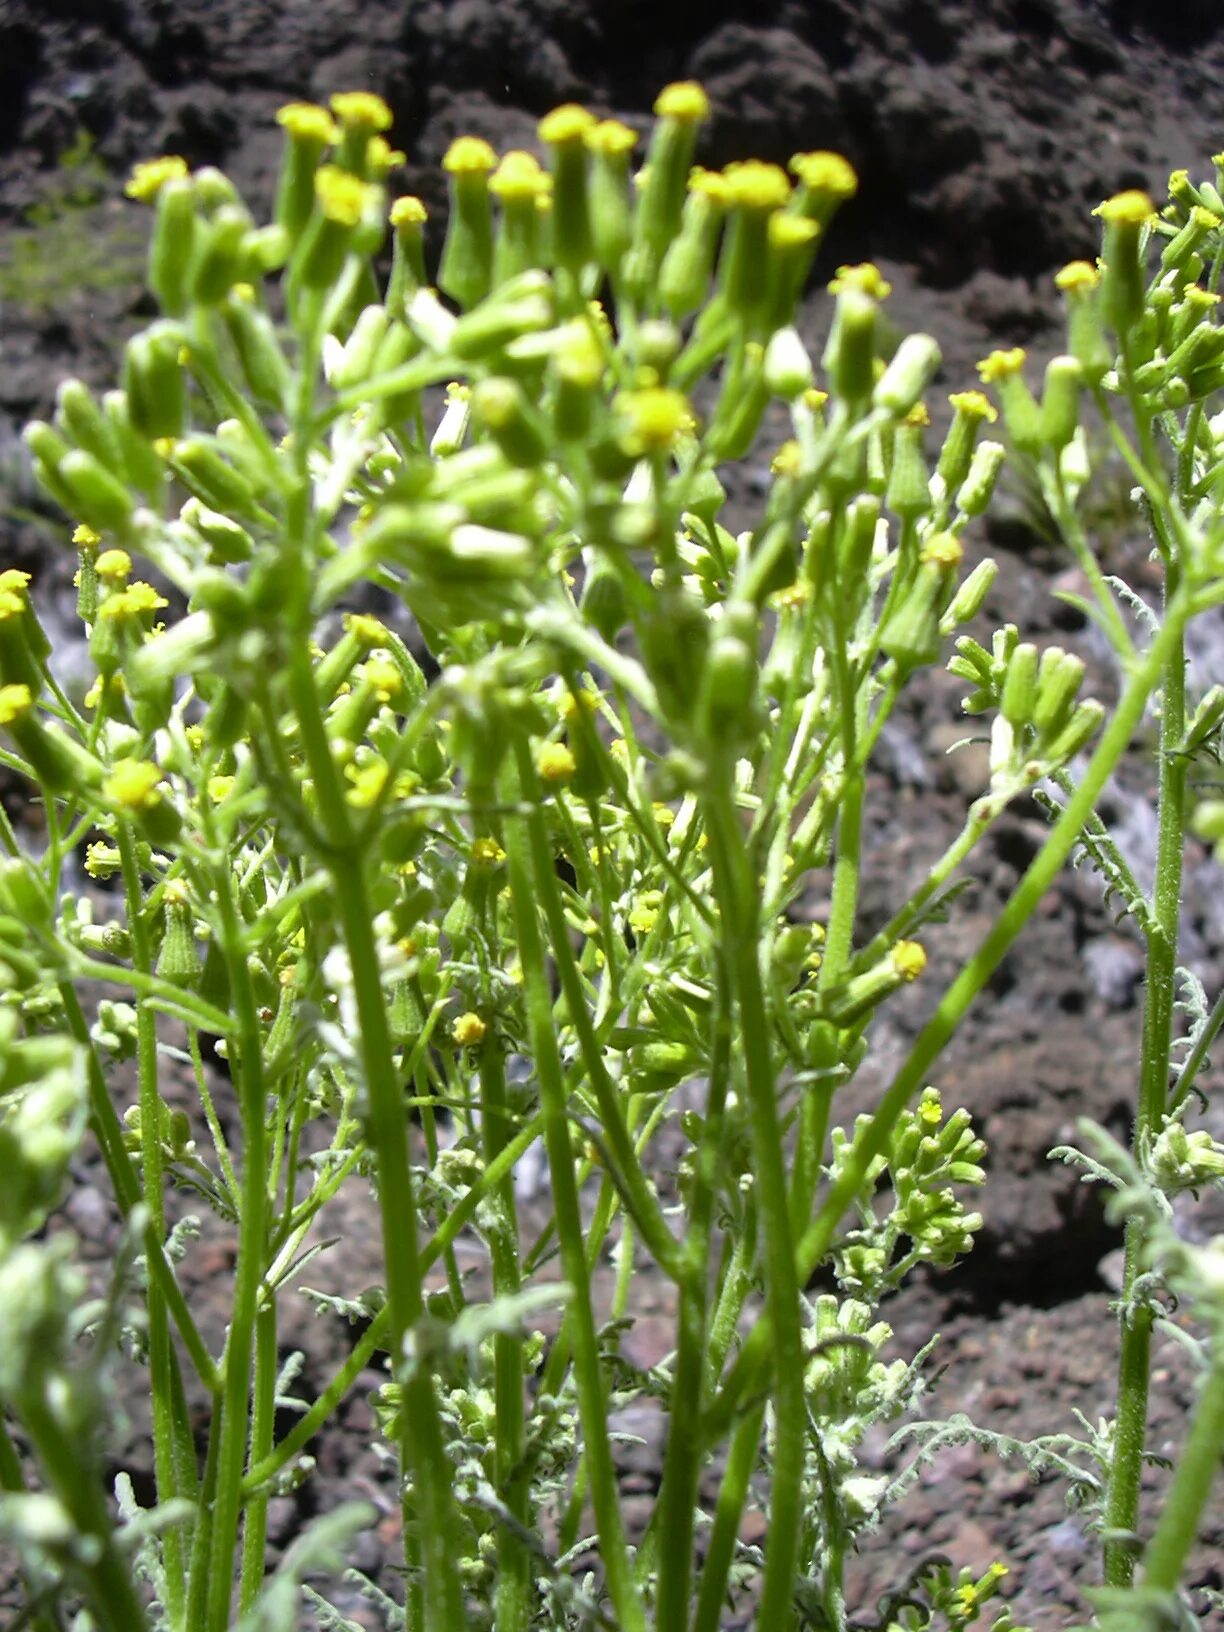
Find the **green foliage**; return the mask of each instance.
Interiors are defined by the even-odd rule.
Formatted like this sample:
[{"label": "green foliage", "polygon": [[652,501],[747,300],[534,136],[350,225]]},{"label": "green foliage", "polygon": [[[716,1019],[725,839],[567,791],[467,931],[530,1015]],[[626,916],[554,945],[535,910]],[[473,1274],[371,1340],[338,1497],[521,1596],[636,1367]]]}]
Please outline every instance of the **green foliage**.
[{"label": "green foliage", "polygon": [[[856,180],[836,154],[689,175],[704,92],[668,86],[636,191],[627,170],[634,132],[565,107],[540,126],[552,173],[464,137],[447,154],[453,201],[437,291],[425,286],[419,201],[386,202],[388,109],[366,92],[281,111],[287,144],[273,221],[258,226],[228,179],[169,156],[138,167],[127,191],[155,208],[148,277],[162,314],[125,346],[121,387],[98,398],[75,380],[25,436],[41,486],[77,524],[79,608],[95,678],[79,705],[58,687],[26,573],[0,574],[0,718],[7,764],[44,804],[45,846],[33,856],[0,812],[0,1149],[8,1181],[0,1211],[0,1400],[29,1440],[42,1489],[28,1491],[5,1429],[0,1520],[22,1548],[33,1606],[76,1593],[105,1632],[280,1632],[310,1603],[323,1627],[351,1625],[303,1576],[335,1568],[367,1511],[328,1512],[264,1575],[268,1498],[316,1476],[307,1449],[376,1355],[389,1367],[373,1413],[398,1467],[404,1603],[366,1584],[387,1625],[420,1632],[718,1631],[728,1602],[752,1602],[760,1628],[847,1630],[846,1559],[939,1447],[966,1439],[1062,1475],[1103,1528],[1106,1625],[1150,1625],[1172,1605],[1224,1437],[1219,1251],[1177,1237],[1170,1196],[1222,1181],[1224,1151],[1184,1118],[1224,1008],[1183,977],[1184,1046],[1172,1038],[1186,765],[1211,745],[1220,700],[1187,709],[1182,645],[1190,617],[1222,601],[1224,426],[1201,408],[1224,384],[1224,342],[1194,278],[1224,262],[1224,206],[1173,197],[1160,272],[1144,292],[1153,207],[1142,194],[1107,202],[1104,268],[1067,268],[1068,347],[1035,397],[1012,350],[979,365],[1090,590],[1125,677],[1114,709],[1081,697],[1083,662],[999,628],[986,645],[956,632],[981,609],[994,564],[963,565],[1005,455],[979,433],[998,413],[981,392],[963,392],[933,470],[922,445],[938,345],[893,333],[875,266],[841,268],[819,373],[792,322],[817,243]],[[920,1263],[946,1271],[974,1245],[986,1147],[932,1084],[943,1047],[1080,844],[1148,938],[1149,970],[1134,1145],[1068,1152],[1128,1222],[1119,1420],[1023,1445],[964,1421],[909,1426],[918,1450],[891,1479],[859,1462],[868,1430],[913,1414],[934,1340],[897,1357],[878,1305]],[[859,878],[872,752],[906,685],[953,641],[968,714],[990,714],[990,782],[927,878],[870,939],[862,931]],[[1050,834],[875,1105],[843,1128],[837,1098],[869,1056],[876,1015],[927,967],[916,929],[954,910],[963,864],[1009,804],[1043,784]],[[329,1204],[354,1181],[368,1182],[378,1208],[385,1286],[306,1296],[350,1325],[351,1352],[312,1400],[290,1396],[298,1362],[278,1366],[278,1305],[326,1243]],[[1203,1395],[1135,1593],[1148,1348],[1166,1288],[1208,1316]],[[1170,581],[1159,616],[1100,569],[1076,505],[1090,477],[1079,409],[1088,392],[1141,492]],[[87,1320],[69,1238],[38,1240],[88,1121],[143,1265],[138,1311],[121,1280]],[[1156,890],[1145,898],[1097,818],[1095,804],[1159,690],[1162,836]],[[157,1503],[145,1513],[121,1484],[117,1528],[91,1452],[109,1411],[108,1345],[148,1367]],[[239,1240],[225,1350],[212,1353],[177,1282],[195,1226],[167,1227],[168,1184],[202,1197]],[[978,1621],[1005,1577],[932,1561],[886,1600],[875,1632],[952,1631]],[[632,1403],[666,1417],[662,1482],[646,1524],[630,1535],[610,1420]],[[721,523],[727,467],[748,451],[771,402],[790,419],[755,526],[734,538]],[[643,1260],[675,1302],[674,1350],[645,1370],[621,1353]],[[552,1213],[532,1234],[514,1169],[542,1140]],[[194,1100],[167,1103],[165,1021],[185,1029]],[[227,1133],[214,1101],[205,1038],[229,1067],[241,1135]],[[186,1412],[188,1367],[212,1405],[202,1466]],[[75,886],[75,862],[116,886],[103,923]],[[132,1059],[138,1100],[119,1117],[107,1079]],[[816,874],[830,910],[817,926],[792,921]],[[658,1171],[662,1140],[684,1142],[672,1194]],[[79,992],[118,984],[90,1024]],[[750,1510],[764,1516],[764,1549],[740,1540]],[[701,1481],[722,1451],[716,1500]],[[390,280],[375,270],[390,225]]]}]

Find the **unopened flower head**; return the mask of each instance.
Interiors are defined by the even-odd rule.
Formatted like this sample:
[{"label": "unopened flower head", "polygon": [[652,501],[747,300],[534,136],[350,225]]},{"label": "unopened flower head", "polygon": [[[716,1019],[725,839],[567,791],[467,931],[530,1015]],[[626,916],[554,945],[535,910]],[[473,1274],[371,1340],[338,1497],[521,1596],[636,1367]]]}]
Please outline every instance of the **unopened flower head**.
[{"label": "unopened flower head", "polygon": [[979,375],[983,382],[987,384],[995,383],[1018,373],[1022,370],[1026,359],[1026,351],[1020,347],[1004,349],[996,349],[977,364]]},{"label": "unopened flower head", "polygon": [[975,390],[967,390],[950,394],[948,399],[955,411],[973,419],[993,423],[999,418],[997,410],[983,393]]},{"label": "unopened flower head", "polygon": [[321,212],[327,220],[341,226],[352,228],[360,224],[367,208],[377,198],[377,190],[359,178],[337,166],[328,164],[320,167],[314,178],[315,195]]},{"label": "unopened flower head", "polygon": [[784,172],[779,166],[755,160],[737,161],[726,166],[723,172],[728,207],[759,211],[778,210],[788,201],[791,189]]},{"label": "unopened flower head", "polygon": [[136,163],[124,188],[125,196],[140,202],[151,203],[166,182],[186,178],[189,172],[186,160],[179,155],[167,155]]},{"label": "unopened flower head", "polygon": [[566,744],[559,742],[546,743],[540,750],[536,761],[538,773],[546,783],[553,785],[561,785],[571,780],[577,768],[577,763],[573,752]]},{"label": "unopened flower head", "polygon": [[848,291],[856,291],[877,300],[883,300],[891,293],[892,287],[874,263],[869,262],[852,265],[844,265],[838,268],[835,276],[828,285],[829,292],[836,295]]},{"label": "unopened flower head", "polygon": [[535,201],[548,191],[550,179],[533,153],[521,150],[511,150],[503,155],[489,182],[490,192],[503,201],[528,200]]},{"label": "unopened flower head", "polygon": [[1155,214],[1155,206],[1147,193],[1137,189],[1130,189],[1119,193],[1102,202],[1093,212],[1107,223],[1134,226],[1140,226],[1152,219]]},{"label": "unopened flower head", "polygon": [[925,951],[921,944],[913,941],[903,940],[895,944],[890,953],[890,961],[894,970],[904,981],[909,982],[918,978],[925,969],[927,960]]},{"label": "unopened flower head", "polygon": [[73,532],[71,542],[79,549],[83,551],[95,550],[101,541],[100,535],[87,525],[83,523],[77,526]]},{"label": "unopened flower head", "polygon": [[320,105],[304,102],[295,102],[283,106],[276,115],[277,121],[286,131],[289,136],[307,144],[312,144],[321,148],[337,141],[340,133],[336,123],[328,111]]},{"label": "unopened flower head", "polygon": [[590,133],[598,123],[594,116],[587,109],[576,103],[568,103],[555,108],[540,121],[538,128],[539,139],[549,146],[561,147],[586,142]]},{"label": "unopened flower head", "polygon": [[922,563],[947,568],[958,566],[963,558],[963,548],[958,538],[950,532],[941,531],[932,534],[923,544],[920,553]]},{"label": "unopened flower head", "polygon": [[588,128],[585,137],[586,145],[594,152],[613,157],[629,154],[636,145],[638,140],[637,132],[621,121],[614,119],[605,119]]},{"label": "unopened flower head", "polygon": [[854,197],[858,188],[858,178],[851,164],[842,155],[831,151],[817,150],[793,155],[788,166],[802,186],[811,192],[842,200]]},{"label": "unopened flower head", "polygon": [[131,558],[126,551],[119,549],[108,549],[100,553],[94,566],[98,577],[104,580],[119,582],[125,581],[130,575],[132,568]]},{"label": "unopened flower head", "polygon": [[614,404],[628,421],[627,450],[635,454],[668,451],[680,437],[692,429],[694,422],[691,404],[683,392],[667,387],[650,387],[643,389],[619,393]]},{"label": "unopened flower head", "polygon": [[477,1014],[470,1011],[456,1018],[452,1028],[452,1035],[456,1043],[462,1047],[476,1047],[483,1041],[487,1033],[487,1023]]},{"label": "unopened flower head", "polygon": [[1057,287],[1065,293],[1088,293],[1100,286],[1100,272],[1097,266],[1085,260],[1076,260],[1067,264],[1055,274],[1054,281]]},{"label": "unopened flower head", "polygon": [[681,81],[668,84],[660,93],[652,106],[656,117],[675,120],[682,123],[697,124],[708,118],[710,111],[709,99],[703,87],[696,81]]},{"label": "unopened flower head", "polygon": [[497,156],[491,145],[481,137],[465,135],[457,138],[451,143],[442,161],[443,168],[450,174],[458,176],[474,176],[487,175],[497,167]]},{"label": "unopened flower head", "polygon": [[381,132],[389,130],[393,122],[393,114],[385,100],[374,93],[363,91],[335,93],[330,99],[330,106],[337,120],[345,128]]},{"label": "unopened flower head", "polygon": [[151,762],[128,758],[117,761],[103,781],[102,788],[103,796],[122,811],[139,813],[150,810],[162,801],[164,785],[160,768]]},{"label": "unopened flower head", "polygon": [[423,225],[427,218],[427,211],[422,201],[414,195],[402,195],[394,200],[390,208],[389,217],[392,227],[397,229]]}]

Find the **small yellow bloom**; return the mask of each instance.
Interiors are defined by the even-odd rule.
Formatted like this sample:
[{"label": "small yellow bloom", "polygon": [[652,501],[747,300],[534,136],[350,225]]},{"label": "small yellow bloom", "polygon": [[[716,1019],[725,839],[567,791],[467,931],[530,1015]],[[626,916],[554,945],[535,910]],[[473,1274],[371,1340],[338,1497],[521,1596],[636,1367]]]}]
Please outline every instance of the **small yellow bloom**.
[{"label": "small yellow bloom", "polygon": [[548,179],[534,154],[521,150],[511,150],[504,154],[489,183],[490,190],[498,199],[519,201],[537,199],[547,191]]},{"label": "small yellow bloom", "polygon": [[660,803],[654,803],[652,809],[657,824],[663,832],[669,831],[675,823],[676,814],[668,805]]},{"label": "small yellow bloom", "polygon": [[903,423],[912,427],[926,427],[930,425],[930,415],[925,403],[918,402],[908,411],[904,417]]},{"label": "small yellow bloom", "polygon": [[168,601],[155,590],[153,586],[143,581],[134,581],[123,590],[114,591],[107,596],[100,609],[99,616],[111,619],[154,612],[168,606]]},{"label": "small yellow bloom", "polygon": [[388,658],[372,657],[359,668],[358,673],[361,680],[372,688],[379,702],[386,703],[403,691],[403,677],[397,665]]},{"label": "small yellow bloom", "polygon": [[590,150],[614,157],[630,152],[638,141],[637,133],[630,127],[617,119],[605,119],[589,128],[584,138]]},{"label": "small yellow bloom", "polygon": [[537,770],[544,781],[552,785],[561,785],[571,780],[576,770],[576,760],[574,754],[566,744],[559,742],[553,742],[542,745],[536,760]]},{"label": "small yellow bloom", "polygon": [[22,684],[5,684],[0,687],[0,725],[8,725],[16,722],[27,714],[32,706],[32,696],[29,686]]},{"label": "small yellow bloom", "polygon": [[917,1110],[918,1119],[929,1127],[934,1128],[938,1127],[942,1119],[942,1106],[941,1097],[938,1090],[932,1087],[927,1087],[922,1094]]},{"label": "small yellow bloom", "polygon": [[94,549],[101,542],[100,535],[87,525],[83,523],[77,526],[73,533],[71,542],[82,550]]},{"label": "small yellow bloom", "polygon": [[352,784],[345,796],[349,805],[356,809],[369,809],[379,800],[386,786],[389,774],[389,767],[386,761],[379,757],[374,757],[359,765],[350,764],[346,769],[346,775]]},{"label": "small yellow bloom", "polygon": [[836,152],[818,150],[793,155],[788,166],[802,185],[812,192],[823,193],[838,199],[854,198],[858,188],[858,178],[850,162]]},{"label": "small yellow bloom", "polygon": [[891,293],[892,287],[873,262],[840,266],[828,286],[830,294],[838,294],[847,290],[854,290],[863,293],[876,300],[883,300]]},{"label": "small yellow bloom", "polygon": [[641,904],[631,909],[627,920],[630,928],[638,935],[647,935],[652,932],[658,923],[659,913],[657,908],[645,904]]},{"label": "small yellow bloom", "polygon": [[800,579],[773,593],[770,598],[770,604],[779,610],[794,610],[802,608],[811,600],[811,586],[804,580]]},{"label": "small yellow bloom", "polygon": [[771,216],[768,223],[768,239],[771,246],[783,250],[808,245],[820,236],[821,228],[817,223],[803,216],[779,211]]},{"label": "small yellow bloom", "polygon": [[937,565],[943,567],[956,567],[963,558],[963,548],[956,536],[949,532],[941,531],[932,534],[924,543],[920,552],[920,559],[923,563]]},{"label": "small yellow bloom", "polygon": [[1100,216],[1105,222],[1136,226],[1143,225],[1155,215],[1155,207],[1148,193],[1137,189],[1129,189],[1115,195],[1101,203],[1092,213]]},{"label": "small yellow bloom", "polygon": [[131,559],[127,552],[120,549],[108,549],[100,553],[96,562],[96,574],[104,580],[117,582],[125,580],[129,577],[132,569]]},{"label": "small yellow bloom", "polygon": [[163,796],[164,785],[160,768],[151,762],[126,758],[117,761],[103,781],[102,788],[103,795],[108,801],[126,812],[141,812],[150,810],[160,803]]},{"label": "small yellow bloom", "polygon": [[576,103],[568,103],[555,108],[541,120],[537,128],[539,139],[549,146],[561,146],[585,142],[588,134],[597,124],[595,117],[587,109]]},{"label": "small yellow bloom", "polygon": [[209,799],[215,804],[221,804],[230,796],[236,783],[236,777],[232,775],[217,774],[208,779],[206,786]]},{"label": "small yellow bloom", "polygon": [[453,139],[442,161],[442,166],[448,173],[456,175],[486,175],[497,167],[497,156],[491,145],[481,137],[466,135]]},{"label": "small yellow bloom", "polygon": [[1026,352],[1021,346],[1008,349],[996,349],[976,365],[982,382],[988,384],[995,383],[1021,371],[1026,359]]},{"label": "small yellow bloom", "polygon": [[1059,290],[1069,293],[1086,293],[1099,287],[1101,279],[1099,269],[1090,262],[1083,260],[1075,260],[1067,264],[1055,274],[1054,281]]},{"label": "small yellow bloom", "polygon": [[755,160],[735,161],[725,167],[723,173],[727,188],[728,207],[762,211],[779,209],[787,202],[792,188],[780,166]]},{"label": "small yellow bloom", "polygon": [[277,121],[290,136],[322,147],[336,142],[339,137],[339,129],[327,110],[321,106],[305,102],[293,102],[281,107],[276,114]]},{"label": "small yellow bloom", "polygon": [[168,155],[137,163],[134,167],[124,190],[126,196],[137,201],[147,203],[153,202],[161,188],[169,181],[186,178],[189,172],[185,159],[176,155]]},{"label": "small yellow bloom", "polygon": [[458,1017],[453,1024],[452,1033],[455,1042],[462,1047],[474,1047],[479,1045],[485,1037],[488,1029],[485,1021],[476,1013],[470,1011]]},{"label": "small yellow bloom", "polygon": [[770,468],[772,474],[790,478],[798,477],[802,469],[802,453],[799,443],[791,438],[781,446],[773,457]]},{"label": "small yellow bloom", "polygon": [[505,859],[506,853],[494,837],[482,835],[473,842],[469,855],[470,862],[478,866],[499,866]]},{"label": "small yellow bloom", "polygon": [[366,156],[370,171],[374,177],[381,179],[392,169],[403,167],[407,162],[406,152],[393,148],[380,134],[370,138]]},{"label": "small yellow bloom", "polygon": [[820,410],[829,401],[829,393],[817,387],[809,387],[803,392],[801,400],[804,406],[814,412]]},{"label": "small yellow bloom", "polygon": [[1222,297],[1217,293],[1204,289],[1198,285],[1190,285],[1183,292],[1182,301],[1186,306],[1204,313],[1219,304]]},{"label": "small yellow bloom", "polygon": [[698,123],[708,118],[710,111],[709,98],[703,87],[697,81],[680,81],[671,83],[663,88],[654,102],[653,109],[656,116],[675,120],[682,123]]},{"label": "small yellow bloom", "polygon": [[701,194],[717,205],[725,207],[728,200],[728,186],[725,176],[721,173],[696,166],[691,169],[688,180],[688,190],[693,193]]},{"label": "small yellow bloom", "polygon": [[925,951],[920,943],[902,940],[891,949],[890,961],[896,974],[907,982],[915,980],[925,969],[927,960]]},{"label": "small yellow bloom", "polygon": [[948,400],[956,411],[972,418],[992,423],[998,419],[998,411],[981,391],[967,390],[950,394]]},{"label": "small yellow bloom", "polygon": [[427,219],[428,212],[420,199],[414,195],[402,195],[394,200],[390,208],[389,216],[391,225],[395,228],[423,224]]},{"label": "small yellow bloom", "polygon": [[324,217],[335,224],[350,228],[355,227],[361,222],[367,206],[376,195],[376,189],[357,177],[335,165],[321,165],[314,178],[315,196]]},{"label": "small yellow bloom", "polygon": [[680,436],[693,430],[694,418],[688,398],[676,389],[664,387],[647,388],[619,393],[613,405],[629,420],[628,432],[624,440],[627,451],[636,455],[651,452],[664,452],[673,447]]},{"label": "small yellow bloom", "polygon": [[388,130],[393,122],[393,115],[387,103],[376,94],[364,91],[335,93],[330,99],[330,106],[337,120],[346,128],[359,128],[380,132]]}]

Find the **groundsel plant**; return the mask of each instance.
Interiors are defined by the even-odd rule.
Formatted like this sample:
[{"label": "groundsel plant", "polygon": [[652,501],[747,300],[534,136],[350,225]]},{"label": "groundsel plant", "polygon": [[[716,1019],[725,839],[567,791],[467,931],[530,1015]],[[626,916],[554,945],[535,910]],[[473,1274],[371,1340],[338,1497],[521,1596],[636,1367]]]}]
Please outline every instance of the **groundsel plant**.
[{"label": "groundsel plant", "polygon": [[[854,171],[835,153],[693,168],[707,97],[691,82],[665,88],[640,169],[633,130],[566,105],[539,125],[546,162],[462,136],[446,154],[451,206],[433,286],[420,201],[388,197],[390,112],[366,92],[283,109],[284,159],[272,222],[258,225],[226,176],[167,157],[137,167],[128,190],[154,210],[148,282],[162,314],[126,346],[119,389],[63,384],[54,418],[25,432],[39,482],[69,517],[94,680],[84,697],[60,687],[24,573],[0,580],[0,713],[6,765],[26,778],[46,820],[41,854],[2,824],[0,1051],[0,1525],[25,1564],[30,1627],[189,1632],[351,1625],[303,1575],[340,1565],[369,1508],[340,1506],[294,1543],[265,1580],[268,1498],[310,1476],[309,1446],[371,1361],[386,1358],[375,1414],[401,1468],[403,1571],[366,1591],[409,1632],[598,1627],[715,1632],[735,1610],[763,1629],[1011,1627],[1001,1565],[978,1577],[933,1558],[879,1606],[846,1604],[845,1561],[931,1449],[930,1431],[891,1481],[860,1465],[863,1437],[916,1404],[926,1354],[897,1359],[878,1306],[916,1264],[946,1267],[972,1246],[983,1144],[929,1080],[940,1051],[1078,843],[1126,900],[1150,954],[1134,1149],[1085,1135],[1087,1170],[1128,1201],[1119,1419],[1090,1444],[1105,1570],[1100,1626],[1181,1625],[1180,1574],[1224,1436],[1221,1252],[1176,1241],[1167,1197],[1219,1179],[1224,1150],[1184,1120],[1221,1011],[1197,992],[1188,1047],[1172,1058],[1179,878],[1190,766],[1214,745],[1224,692],[1190,706],[1182,682],[1186,622],[1221,599],[1224,332],[1214,323],[1224,204],[1180,176],[1164,216],[1137,193],[1104,204],[1103,260],[1063,272],[1069,342],[1034,398],[1018,352],[995,352],[964,390],[932,465],[924,401],[941,361],[931,336],[893,337],[874,265],[840,267],[818,361],[794,329],[795,306]],[[929,877],[877,935],[860,934],[858,900],[868,764],[905,684],[955,643],[969,713],[990,720],[990,781]],[[1081,696],[1081,662],[998,629],[988,647],[958,631],[981,611],[995,568],[963,559],[1006,454],[986,433],[1000,412],[1086,573],[1124,675],[1113,712]],[[1047,842],[871,1113],[839,1127],[836,1099],[864,1062],[875,1012],[924,969],[921,926],[949,912],[960,866],[1014,798],[1040,791],[1051,814]],[[378,1197],[386,1285],[357,1299],[314,1298],[361,1323],[348,1360],[281,1436],[280,1299],[300,1286],[308,1233],[343,1185],[364,1182]],[[1154,1535],[1138,1513],[1150,1336],[1168,1286],[1213,1320],[1200,1402]],[[1138,626],[1077,525],[1088,397],[1126,460],[1166,574],[1166,603]],[[1093,809],[1147,708],[1160,715],[1161,845],[1155,896],[1143,898]],[[126,1229],[111,1288],[87,1303],[69,1235],[39,1236],[86,1132],[101,1152]],[[225,1348],[208,1347],[178,1281],[191,1231],[167,1228],[167,1185],[187,1186],[238,1234]],[[104,1425],[122,1347],[148,1368],[157,1504],[103,1486]],[[656,1400],[667,1428],[660,1486],[648,1521],[631,1529],[620,1500],[608,1415],[640,1394]],[[747,456],[769,412],[789,420],[755,526],[731,533],[720,472]],[[674,1350],[647,1372],[620,1353],[644,1265],[672,1290]],[[525,1228],[515,1166],[537,1139],[546,1149],[551,1222]],[[228,1140],[214,1101],[216,1051],[234,1084],[242,1137]],[[192,1060],[199,1102],[169,1105],[166,1048]],[[116,1105],[113,1061],[135,1059],[137,1103]],[[818,882],[831,903],[820,925],[795,910]],[[200,1456],[186,1401],[212,1400]],[[767,1516],[762,1548],[741,1539],[751,1508]],[[464,1278],[458,1247],[480,1247],[483,1272]]]}]

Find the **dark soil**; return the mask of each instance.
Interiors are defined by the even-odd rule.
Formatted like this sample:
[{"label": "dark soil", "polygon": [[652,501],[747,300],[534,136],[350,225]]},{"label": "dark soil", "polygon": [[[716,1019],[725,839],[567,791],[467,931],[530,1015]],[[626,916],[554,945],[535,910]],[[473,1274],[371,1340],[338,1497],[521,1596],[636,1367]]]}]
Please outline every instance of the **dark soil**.
[{"label": "dark soil", "polygon": [[[894,283],[893,318],[940,338],[946,391],[976,384],[973,362],[994,344],[1025,344],[1038,367],[1062,345],[1051,274],[1069,258],[1095,253],[1094,204],[1124,186],[1160,191],[1174,166],[1202,175],[1222,142],[1224,8],[1204,0],[522,0],[0,0],[0,234],[20,233],[32,204],[79,225],[80,274],[51,305],[43,284],[13,292],[0,236],[0,482],[0,557],[33,560],[46,585],[63,587],[72,568],[17,511],[33,502],[14,436],[23,418],[48,408],[57,379],[70,371],[109,385],[121,340],[149,315],[123,259],[143,224],[118,191],[132,161],[163,151],[226,167],[258,212],[267,205],[281,142],[272,115],[284,100],[367,86],[390,100],[410,163],[406,184],[442,212],[438,160],[454,134],[474,130],[503,147],[532,145],[538,115],[571,97],[643,127],[657,89],[670,78],[700,76],[715,105],[704,162],[832,146],[855,163],[863,189],[835,226],[829,262],[877,259]],[[984,1228],[973,1256],[951,1274],[917,1279],[887,1309],[903,1354],[943,1332],[929,1416],[961,1411],[1017,1439],[1076,1428],[1074,1411],[1093,1421],[1110,1410],[1117,1342],[1109,1307],[1119,1244],[1092,1193],[1046,1155],[1086,1115],[1125,1136],[1135,1091],[1142,961],[1134,926],[1114,923],[1088,868],[1063,877],[937,1068],[945,1103],[966,1104],[991,1148]],[[969,1446],[945,1453],[852,1564],[852,1608],[860,1616],[931,1549],[979,1569],[1002,1559],[1019,1619],[1045,1630],[1081,1620],[1098,1550],[1051,1483],[1032,1483],[1022,1467]],[[877,758],[863,900],[864,930],[873,930],[951,838],[984,777],[979,751],[943,754],[965,731],[957,684],[938,674],[919,687]],[[932,969],[878,1027],[846,1119],[878,1093],[938,994],[987,929],[1041,840],[1036,807],[1010,813],[973,866],[976,887],[931,941]],[[1031,511],[1014,500],[977,535],[1002,568],[986,614],[1082,652],[1102,698],[1116,685],[1107,652],[1052,590],[1075,585],[1066,561],[1034,531]],[[269,1543],[276,1554],[315,1508],[354,1493],[374,1497],[387,1522],[362,1537],[355,1562],[374,1576],[396,1558],[390,1475],[370,1450],[364,1386],[316,1445],[317,1481],[274,1503]],[[1224,900],[1218,868],[1194,845],[1188,857],[1183,958],[1214,994],[1224,976]],[[369,1199],[353,1192],[328,1230],[344,1237],[305,1278],[348,1291],[378,1278]],[[1169,1340],[1157,1347],[1151,1449],[1168,1454],[1180,1443],[1193,1385],[1184,1349]],[[1111,797],[1120,844],[1140,874],[1150,873],[1155,825],[1149,774],[1138,756]],[[210,1228],[183,1265],[193,1307],[219,1340],[233,1243]],[[344,1324],[305,1316],[288,1301],[283,1344],[306,1351],[305,1393],[322,1383],[352,1339]],[[1099,504],[1099,545],[1149,595],[1156,587],[1143,542],[1106,479]],[[113,1249],[114,1223],[94,1166],[86,1162],[64,1213],[100,1262]],[[633,1360],[652,1364],[672,1347],[665,1288],[642,1276],[641,1320],[626,1343]],[[661,1467],[661,1424],[646,1411],[631,1423],[647,1443],[625,1457],[626,1493],[646,1507]],[[1224,1588],[1224,1507],[1217,1505],[1191,1562],[1191,1584]],[[63,158],[86,132],[85,201],[67,202]],[[1221,676],[1219,628],[1204,636],[1193,679],[1200,687]],[[806,336],[818,349],[829,304],[815,295],[804,309]],[[735,500],[747,504],[765,480],[765,455],[745,467]],[[1220,1229],[1220,1210],[1186,1217],[1188,1229]],[[809,909],[820,916],[827,879],[815,879]],[[116,249],[98,270],[98,234]]]}]

